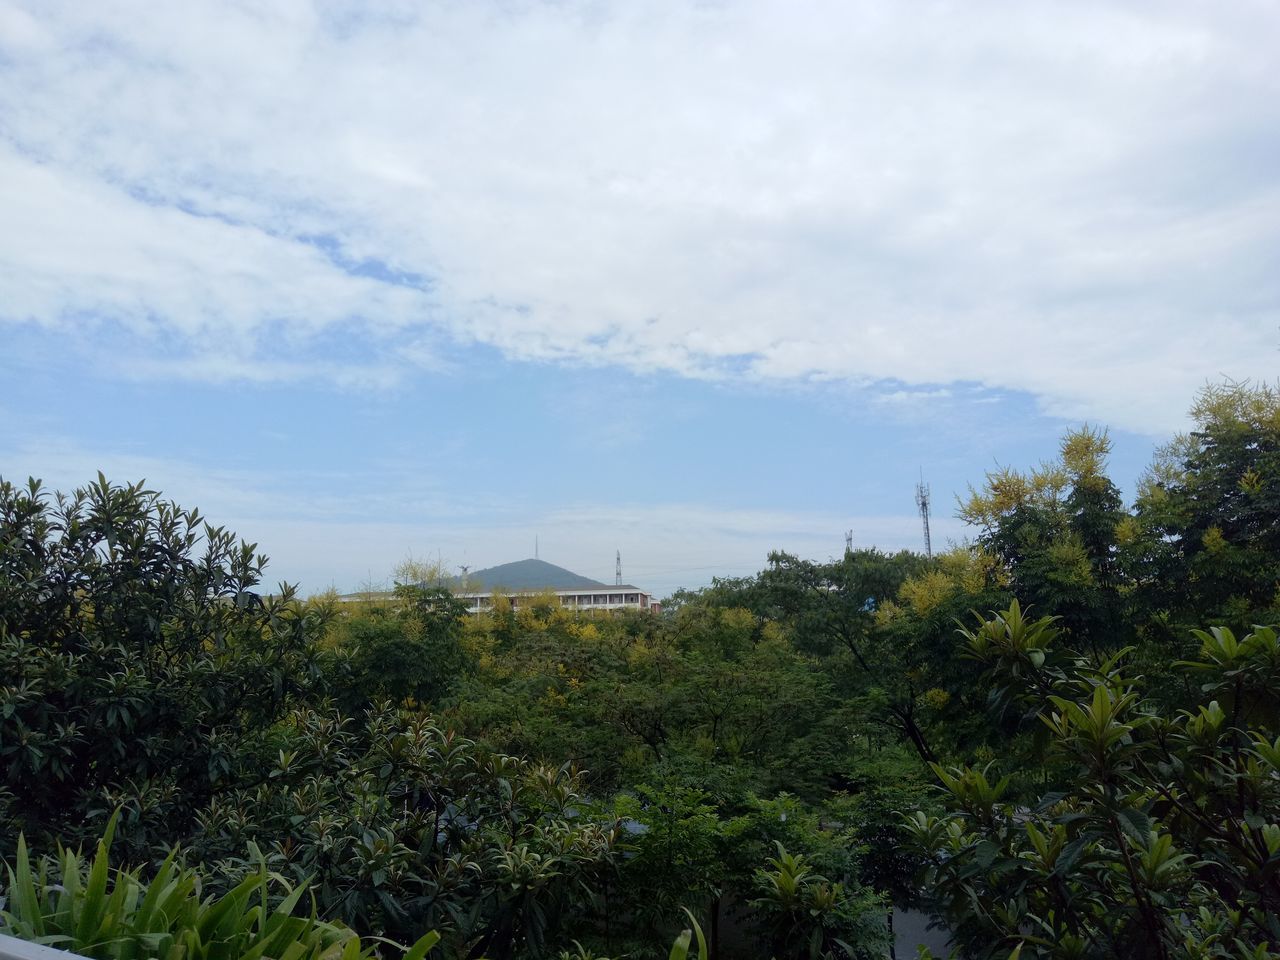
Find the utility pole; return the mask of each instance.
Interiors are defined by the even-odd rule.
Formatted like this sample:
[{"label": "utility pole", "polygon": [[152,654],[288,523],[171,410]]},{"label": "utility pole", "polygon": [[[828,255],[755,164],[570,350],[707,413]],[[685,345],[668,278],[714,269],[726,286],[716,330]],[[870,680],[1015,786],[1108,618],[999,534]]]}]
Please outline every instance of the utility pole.
[{"label": "utility pole", "polygon": [[932,555],[929,521],[930,513],[930,487],[924,482],[922,476],[916,487],[916,503],[922,519],[925,549],[927,557],[931,559]]}]

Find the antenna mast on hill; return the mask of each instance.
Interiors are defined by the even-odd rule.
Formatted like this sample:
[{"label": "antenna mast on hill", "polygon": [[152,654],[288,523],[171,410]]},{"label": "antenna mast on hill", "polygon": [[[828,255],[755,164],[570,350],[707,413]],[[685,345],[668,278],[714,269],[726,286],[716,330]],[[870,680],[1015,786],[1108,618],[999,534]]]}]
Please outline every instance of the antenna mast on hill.
[{"label": "antenna mast on hill", "polygon": [[616,551],[615,578],[615,585],[622,585],[622,568],[620,550]]},{"label": "antenna mast on hill", "polygon": [[929,522],[930,510],[930,487],[925,484],[921,474],[921,479],[916,488],[916,503],[922,519],[926,554],[931,560],[932,556]]},{"label": "antenna mast on hill", "polygon": [[845,532],[845,551],[846,555],[852,553],[853,545],[853,530],[851,528]]}]

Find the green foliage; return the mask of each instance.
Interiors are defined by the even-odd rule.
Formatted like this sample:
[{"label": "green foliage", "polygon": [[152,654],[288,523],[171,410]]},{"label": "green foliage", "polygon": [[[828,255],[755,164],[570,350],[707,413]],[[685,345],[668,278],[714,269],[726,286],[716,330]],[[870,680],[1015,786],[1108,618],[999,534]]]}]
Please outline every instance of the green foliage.
[{"label": "green foliage", "polygon": [[979,530],[978,543],[1004,564],[1012,592],[1034,608],[1055,611],[1062,627],[1082,650],[1116,643],[1123,601],[1115,531],[1125,514],[1118,489],[1106,475],[1106,462],[1112,446],[1106,432],[1085,426],[1064,436],[1058,459],[1023,474],[1008,467],[988,474],[981,489],[973,490],[961,507],[960,516]]},{"label": "green foliage", "polygon": [[[991,689],[987,704],[998,719],[1012,716],[1020,723],[1035,718],[1052,692],[1052,683],[1063,678],[1064,653],[1057,643],[1061,635],[1057,625],[1058,618],[1048,616],[1029,621],[1017,600],[1012,600],[1006,610],[992,613],[988,619],[979,618],[976,629],[959,628],[958,633],[965,643],[959,656],[974,661],[986,668],[981,680]],[[1036,740],[1036,750],[1042,746],[1042,741]]]},{"label": "green foliage", "polygon": [[[209,889],[230,891],[260,868],[242,853],[251,842],[265,851],[272,869],[299,884],[311,878],[320,913],[369,933],[413,937],[438,925],[453,956],[474,950],[542,956],[563,925],[591,910],[595,875],[612,864],[612,825],[583,817],[572,773],[485,750],[444,730],[426,715],[369,703],[388,694],[409,706],[440,695],[462,662],[460,607],[448,594],[430,587],[402,586],[387,614],[338,617],[330,604],[300,604],[287,587],[265,599],[252,592],[265,561],[252,548],[138,485],[115,486],[102,479],[71,497],[48,497],[33,480],[24,491],[0,482],[0,814],[7,822],[6,841],[21,830],[44,845],[61,836],[75,844],[98,830],[114,808],[122,809],[117,845],[129,860],[144,863],[180,842],[205,868]],[[346,711],[324,700],[332,692]],[[350,639],[352,622],[366,634]]]},{"label": "green foliage", "polygon": [[[667,933],[681,906],[709,919],[714,944],[723,919],[733,915],[727,904],[749,904],[747,915],[736,918],[756,930],[763,942],[791,951],[802,934],[806,952],[817,929],[828,932],[817,938],[824,951],[832,945],[831,935],[847,938],[856,957],[860,948],[875,953],[886,935],[885,905],[879,894],[862,883],[862,848],[856,833],[824,821],[821,813],[794,797],[783,794],[771,800],[742,795],[735,804],[670,780],[658,787],[640,786],[634,796],[618,797],[614,809],[631,826],[615,901],[623,914],[633,914],[656,933]],[[812,888],[813,898],[796,915],[762,912],[752,903],[760,894],[761,867],[780,846],[793,851],[822,872],[827,889]]]},{"label": "green foliage", "polygon": [[856,759],[849,774],[842,783],[842,791],[825,804],[824,819],[842,824],[849,843],[857,843],[859,852],[854,873],[866,888],[883,894],[890,903],[905,907],[914,906],[919,896],[917,881],[923,862],[910,842],[901,812],[915,809],[929,797],[931,780],[915,755],[903,748],[882,750]]},{"label": "green foliage", "polygon": [[[1203,634],[1200,658],[1177,666],[1200,676],[1204,695],[1233,694],[1230,716],[1216,698],[1170,714],[1140,694],[1139,679],[1122,670],[1123,652],[1096,669],[1083,660],[1058,670],[1050,666],[1052,635],[1045,623],[1028,628],[1016,607],[968,632],[970,650],[981,650],[999,683],[1023,688],[1025,699],[1041,701],[1040,718],[1050,734],[1049,759],[1070,771],[1065,787],[1024,805],[1010,801],[1007,776],[994,783],[985,769],[936,767],[951,812],[939,818],[916,812],[908,828],[933,863],[926,885],[934,892],[963,944],[975,955],[1001,957],[1020,945],[1022,957],[1268,957],[1280,936],[1280,757],[1274,708],[1257,694],[1275,678],[1275,630],[1259,628],[1239,642],[1224,629]],[[1047,657],[1038,663],[1012,655],[1031,632]]]},{"label": "green foliage", "polygon": [[669,618],[617,617],[586,620],[560,609],[540,618],[521,610],[519,622],[503,628],[499,638],[493,619],[478,617],[468,625],[467,641],[478,668],[461,682],[449,704],[465,731],[483,736],[498,749],[562,762],[570,758],[586,769],[593,792],[604,793],[647,780],[650,767],[670,762],[696,769],[704,782],[728,780],[766,792],[812,785],[815,794],[825,787],[824,774],[835,772],[810,763],[814,752],[830,756],[822,741],[845,736],[839,725],[839,701],[824,673],[769,626],[761,629],[749,611],[696,604]]},{"label": "green foliage", "polygon": [[1186,627],[1207,623],[1239,629],[1280,618],[1280,464],[1280,390],[1269,384],[1229,383],[1205,387],[1191,410],[1196,427],[1161,450],[1141,486],[1132,538],[1127,548],[1144,613],[1164,628],[1161,632],[1176,639]]},{"label": "green foliage", "polygon": [[[696,938],[697,950],[694,956],[699,960],[709,960],[708,942],[699,924],[689,911],[685,910],[690,926],[682,930],[676,937],[668,954],[669,960],[688,960],[691,948]],[[561,951],[555,960],[609,960],[609,958],[595,953],[574,940],[574,949]]]},{"label": "green foliage", "polygon": [[[144,880],[142,871],[111,868],[108,854],[116,824],[113,818],[91,861],[70,849],[60,848],[57,856],[31,861],[24,838],[18,837],[15,864],[6,867],[5,909],[0,910],[0,933],[63,949],[97,960],[251,960],[262,957],[281,957],[290,960],[363,960],[375,954],[375,946],[340,925],[296,913],[307,891],[305,886],[292,887],[269,871],[260,855],[248,876],[224,894],[202,896],[202,877],[178,861],[176,851],[169,854],[152,877]],[[404,960],[420,960],[438,939],[431,933],[404,954]]]},{"label": "green foliage", "polygon": [[441,701],[469,665],[461,642],[466,606],[444,587],[397,583],[390,601],[354,605],[334,616],[326,642],[333,655],[327,665],[327,681],[335,699],[345,712],[355,713],[380,700],[428,705]]},{"label": "green foliage", "polygon": [[[1280,406],[1274,387],[1210,386],[1192,411],[1197,429],[1160,452],[1130,511],[1106,475],[1107,433],[1088,427],[1067,434],[1054,461],[1029,471],[996,470],[960,505],[977,538],[931,558],[858,549],[824,564],[775,551],[760,574],[681,593],[663,614],[580,615],[547,598],[466,616],[443,569],[406,564],[395,589],[350,604],[257,593],[264,561],[250,546],[141,487],[97,482],[66,498],[0,483],[0,849],[22,830],[37,843],[88,841],[120,807],[118,850],[140,869],[120,877],[120,925],[147,896],[145,876],[197,877],[194,911],[252,888],[245,915],[308,889],[328,958],[366,934],[408,940],[436,928],[445,957],[713,956],[738,936],[754,933],[753,950],[780,958],[872,955],[884,948],[889,908],[935,901],[967,955],[998,957],[1255,957],[1274,953],[1280,909],[1280,641],[1270,623],[1280,619]],[[41,868],[56,912],[65,856]],[[165,859],[178,842],[198,871]]]},{"label": "green foliage", "polygon": [[2,838],[25,834],[50,845],[56,836],[75,841],[96,837],[112,808],[123,807],[122,840],[137,855],[185,834],[194,809],[216,792],[256,774],[256,761],[272,726],[310,692],[318,677],[313,647],[324,626],[317,611],[297,602],[287,586],[270,598],[255,594],[265,560],[248,544],[139,485],[116,486],[100,479],[68,496],[49,496],[35,480],[22,489],[0,479],[0,821]]},{"label": "green foliage", "polygon": [[757,897],[750,902],[767,934],[773,957],[815,960],[822,958],[855,958],[883,956],[888,944],[887,930],[882,921],[882,907],[876,898],[865,891],[854,892],[816,872],[803,854],[790,854],[779,841],[776,845],[777,856],[767,859],[768,866],[756,872]]},{"label": "green foliage", "polygon": [[411,939],[432,928],[441,932],[447,954],[542,955],[564,922],[590,908],[596,884],[613,863],[614,825],[584,816],[575,778],[566,770],[494,753],[441,728],[429,717],[381,708],[356,723],[331,711],[302,710],[292,718],[288,745],[268,767],[261,783],[219,795],[200,815],[200,829],[189,842],[192,853],[231,877],[253,866],[237,858],[250,841],[267,850],[272,868],[299,881],[309,879],[322,914],[365,931]]},{"label": "green foliage", "polygon": [[615,801],[615,811],[631,831],[626,841],[627,857],[622,866],[618,894],[614,897],[635,912],[640,926],[665,933],[679,915],[680,907],[691,907],[700,912],[717,909],[716,903],[726,891],[733,874],[724,857],[730,845],[728,826],[705,791],[670,783],[657,787],[641,785],[634,796],[623,795]]},{"label": "green foliage", "polygon": [[812,654],[835,692],[855,707],[861,721],[908,740],[924,760],[936,759],[927,729],[929,706],[919,698],[932,689],[942,689],[944,671],[937,669],[949,655],[941,634],[894,618],[899,611],[893,600],[914,583],[934,572],[923,559],[907,553],[891,555],[872,550],[848,551],[840,560],[818,565],[777,551],[769,556],[770,567],[754,578],[718,583],[707,595],[716,602],[740,604],[757,616],[760,632],[772,627],[796,649]]}]

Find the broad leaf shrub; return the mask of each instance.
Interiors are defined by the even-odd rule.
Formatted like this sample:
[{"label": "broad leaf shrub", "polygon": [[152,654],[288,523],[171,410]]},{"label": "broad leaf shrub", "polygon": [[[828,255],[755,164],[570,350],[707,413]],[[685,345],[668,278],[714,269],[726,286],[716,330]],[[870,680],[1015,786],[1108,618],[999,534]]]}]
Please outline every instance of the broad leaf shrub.
[{"label": "broad leaf shrub", "polygon": [[329,627],[325,640],[326,656],[323,662],[331,698],[346,715],[357,715],[379,701],[428,706],[436,704],[469,668],[468,659],[461,643],[467,606],[443,586],[398,583],[390,597],[344,605],[342,610],[333,609],[326,619]]},{"label": "broad leaf shrub", "polygon": [[201,875],[180,863],[176,850],[170,853],[149,880],[139,871],[111,867],[108,852],[116,824],[113,818],[91,861],[72,849],[60,848],[56,856],[31,859],[24,838],[18,839],[14,864],[6,865],[3,906],[0,910],[0,933],[102,960],[369,960],[378,951],[407,960],[420,960],[439,938],[434,934],[424,935],[408,952],[386,941],[364,940],[345,926],[316,919],[304,885],[292,886],[269,870],[260,856],[254,869],[226,893],[205,895]]},{"label": "broad leaf shrub", "polygon": [[733,923],[740,937],[749,931],[761,956],[842,960],[883,957],[888,948],[887,899],[862,882],[863,852],[856,834],[822,818],[796,798],[783,794],[773,800],[749,799],[735,816],[721,817],[715,797],[671,780],[659,787],[639,787],[634,797],[619,797],[614,806],[634,831],[621,845],[625,852],[616,889],[609,897],[613,912],[633,919],[631,926],[652,930],[656,936],[625,946],[634,956],[645,956],[675,930],[682,909],[691,909],[706,922],[708,937],[714,947],[721,931]]},{"label": "broad leaf shrub", "polygon": [[275,724],[312,695],[318,679],[314,648],[324,626],[316,609],[298,602],[285,584],[272,597],[258,594],[265,558],[232,534],[138,484],[115,486],[99,475],[98,481],[68,495],[47,493],[34,479],[21,488],[0,478],[0,855],[8,854],[19,831],[40,844],[93,842],[116,807],[124,808],[118,840],[131,860],[162,850],[186,834],[196,811],[219,791],[258,780]]},{"label": "broad leaf shrub", "polygon": [[857,960],[885,955],[888,945],[882,905],[876,896],[864,888],[851,889],[818,873],[803,854],[790,854],[780,841],[776,846],[777,856],[768,858],[766,867],[756,871],[757,897],[749,903],[766,933],[774,960],[815,960],[826,958]]},{"label": "broad leaf shrub", "polygon": [[925,883],[967,955],[978,957],[1064,958],[1272,958],[1280,955],[1280,732],[1277,728],[1274,692],[1280,682],[1280,645],[1275,628],[1257,627],[1240,639],[1225,627],[1196,633],[1202,645],[1197,659],[1171,665],[1186,681],[1187,708],[1173,711],[1142,695],[1142,678],[1126,672],[1124,650],[1097,666],[1061,655],[1052,618],[1028,622],[1016,605],[964,632],[968,653],[988,667],[988,679],[1005,700],[1033,706],[1049,734],[1043,775],[1054,789],[1020,801],[1010,792],[1010,779],[987,768],[934,766],[949,802],[949,813],[937,817],[918,812],[909,818],[909,831],[930,862]]},{"label": "broad leaf shrub", "polygon": [[407,940],[437,928],[450,955],[542,955],[562,925],[591,911],[601,875],[614,868],[615,825],[589,816],[572,771],[495,753],[440,728],[432,718],[382,705],[356,722],[333,711],[302,709],[291,720],[287,745],[269,765],[260,783],[221,794],[199,813],[199,828],[188,842],[192,855],[230,877],[255,868],[240,857],[250,841],[266,850],[271,867],[299,883],[308,878],[322,913],[362,930]]},{"label": "broad leaf shrub", "polygon": [[[509,757],[443,731],[418,702],[445,686],[444,673],[459,666],[457,603],[429,588],[404,588],[388,620],[405,642],[349,645],[337,655],[324,644],[333,605],[301,603],[285,585],[273,597],[258,594],[264,560],[253,547],[139,484],[118,486],[100,478],[71,495],[49,494],[34,480],[22,487],[0,480],[0,855],[11,854],[21,833],[43,848],[92,843],[118,808],[115,852],[132,864],[157,863],[177,844],[201,867],[205,889],[223,894],[259,868],[243,854],[252,842],[292,885],[310,881],[320,915],[366,933],[411,940],[438,927],[449,955],[544,955],[565,926],[594,911],[595,875],[612,867],[612,821],[588,817],[570,770]],[[407,686],[366,684],[407,650],[433,661]],[[390,696],[409,708],[373,700]]]},{"label": "broad leaf shrub", "polygon": [[[292,885],[267,867],[266,858],[251,847],[254,867],[227,893],[205,895],[202,875],[181,863],[175,848],[147,880],[142,871],[112,867],[108,853],[118,818],[112,817],[91,861],[72,849],[60,847],[57,855],[31,859],[24,837],[18,837],[13,865],[5,864],[0,889],[0,933],[98,960],[370,960],[381,957],[422,960],[441,939],[434,931],[423,935],[408,950],[382,937],[363,938],[340,923],[318,920],[312,899],[309,914],[300,913],[311,893],[307,885]],[[670,960],[688,960],[696,936],[696,960],[708,960],[707,940],[693,916],[685,910],[690,926],[677,936],[669,953]],[[607,960],[575,943],[575,950],[558,953],[559,960]]]},{"label": "broad leaf shrub", "polygon": [[[684,909],[683,913],[690,924],[676,936],[668,954],[668,960],[690,960],[691,955],[696,960],[709,960],[710,956],[708,940],[696,918],[688,909]],[[574,949],[560,951],[555,960],[609,960],[611,958],[598,954],[575,940]],[[625,953],[619,960],[632,955]],[[696,952],[691,953],[696,942]]]}]

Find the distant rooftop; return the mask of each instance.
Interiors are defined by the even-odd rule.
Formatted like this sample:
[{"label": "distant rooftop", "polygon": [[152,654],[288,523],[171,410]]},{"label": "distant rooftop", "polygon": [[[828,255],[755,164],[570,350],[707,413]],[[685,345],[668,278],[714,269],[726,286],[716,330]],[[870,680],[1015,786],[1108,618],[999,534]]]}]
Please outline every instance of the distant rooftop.
[{"label": "distant rooftop", "polygon": [[[469,573],[465,576],[465,589],[471,592],[489,592],[497,590],[513,591],[562,590],[617,587],[579,575],[567,569],[539,559],[530,558]],[[463,588],[463,578],[456,578],[452,586],[456,589]]]}]

